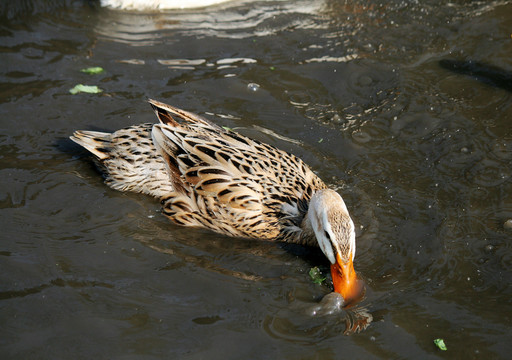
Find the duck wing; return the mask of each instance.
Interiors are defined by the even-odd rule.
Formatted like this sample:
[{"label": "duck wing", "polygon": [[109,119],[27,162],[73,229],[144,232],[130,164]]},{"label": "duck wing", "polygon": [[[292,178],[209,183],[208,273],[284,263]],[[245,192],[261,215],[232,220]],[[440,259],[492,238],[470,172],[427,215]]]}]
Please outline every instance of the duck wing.
[{"label": "duck wing", "polygon": [[207,227],[230,235],[272,239],[283,238],[283,229],[299,231],[299,225],[307,209],[307,205],[313,191],[327,187],[309,168],[304,162],[296,157],[272,146],[251,139],[232,131],[226,130],[199,116],[150,99],[160,123],[153,126],[152,137],[157,150],[164,159],[170,179],[177,194],[162,200],[164,213],[177,223]]}]

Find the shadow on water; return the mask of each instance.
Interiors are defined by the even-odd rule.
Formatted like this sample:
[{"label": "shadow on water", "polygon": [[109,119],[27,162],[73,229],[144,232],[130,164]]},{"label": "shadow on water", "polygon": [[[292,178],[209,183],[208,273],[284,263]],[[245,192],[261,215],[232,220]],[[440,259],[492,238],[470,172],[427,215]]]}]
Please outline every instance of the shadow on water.
[{"label": "shadow on water", "polygon": [[455,73],[469,76],[481,82],[491,86],[501,88],[510,92],[512,92],[512,72],[499,67],[484,63],[470,60],[468,61],[447,59],[439,60],[439,65],[443,68],[451,71]]}]

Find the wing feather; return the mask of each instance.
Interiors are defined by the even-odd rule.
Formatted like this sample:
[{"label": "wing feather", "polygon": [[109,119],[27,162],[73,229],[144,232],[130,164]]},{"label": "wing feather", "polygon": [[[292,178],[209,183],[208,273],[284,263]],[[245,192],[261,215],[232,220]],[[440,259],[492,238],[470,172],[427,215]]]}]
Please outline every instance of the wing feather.
[{"label": "wing feather", "polygon": [[[153,139],[156,147],[165,161],[171,178],[181,200],[174,205],[172,200],[167,201],[164,206],[166,214],[179,223],[187,221],[192,225],[208,227],[232,235],[265,238],[277,238],[281,230],[278,218],[285,218],[287,214],[279,215],[285,209],[296,209],[299,202],[310,199],[312,189],[325,188],[323,182],[298,158],[281,150],[220,127],[194,114],[151,100],[152,105],[161,123],[153,126]],[[183,201],[188,201],[187,211],[184,211]]]}]

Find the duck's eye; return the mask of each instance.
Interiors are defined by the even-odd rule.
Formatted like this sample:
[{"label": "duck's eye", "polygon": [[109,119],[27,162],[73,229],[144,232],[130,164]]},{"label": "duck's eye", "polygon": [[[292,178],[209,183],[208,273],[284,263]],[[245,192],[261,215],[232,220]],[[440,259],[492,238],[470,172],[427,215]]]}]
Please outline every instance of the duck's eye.
[{"label": "duck's eye", "polygon": [[326,231],[324,231],[326,237],[330,242],[331,239],[329,233]]}]

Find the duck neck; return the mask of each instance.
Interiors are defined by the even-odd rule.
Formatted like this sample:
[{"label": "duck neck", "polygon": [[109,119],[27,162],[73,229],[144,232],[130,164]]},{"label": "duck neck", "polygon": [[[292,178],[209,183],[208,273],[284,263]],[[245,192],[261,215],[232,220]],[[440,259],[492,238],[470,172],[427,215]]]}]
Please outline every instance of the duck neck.
[{"label": "duck neck", "polygon": [[300,226],[302,230],[301,234],[301,238],[302,242],[308,245],[313,246],[318,246],[318,242],[316,238],[310,218],[311,215],[310,210],[305,214]]},{"label": "duck neck", "polygon": [[305,243],[314,246],[319,246],[317,235],[315,231],[319,231],[321,220],[320,221],[323,207],[324,207],[332,202],[332,198],[339,195],[331,189],[322,189],[313,193],[308,205],[308,207],[301,224],[302,234]]}]

